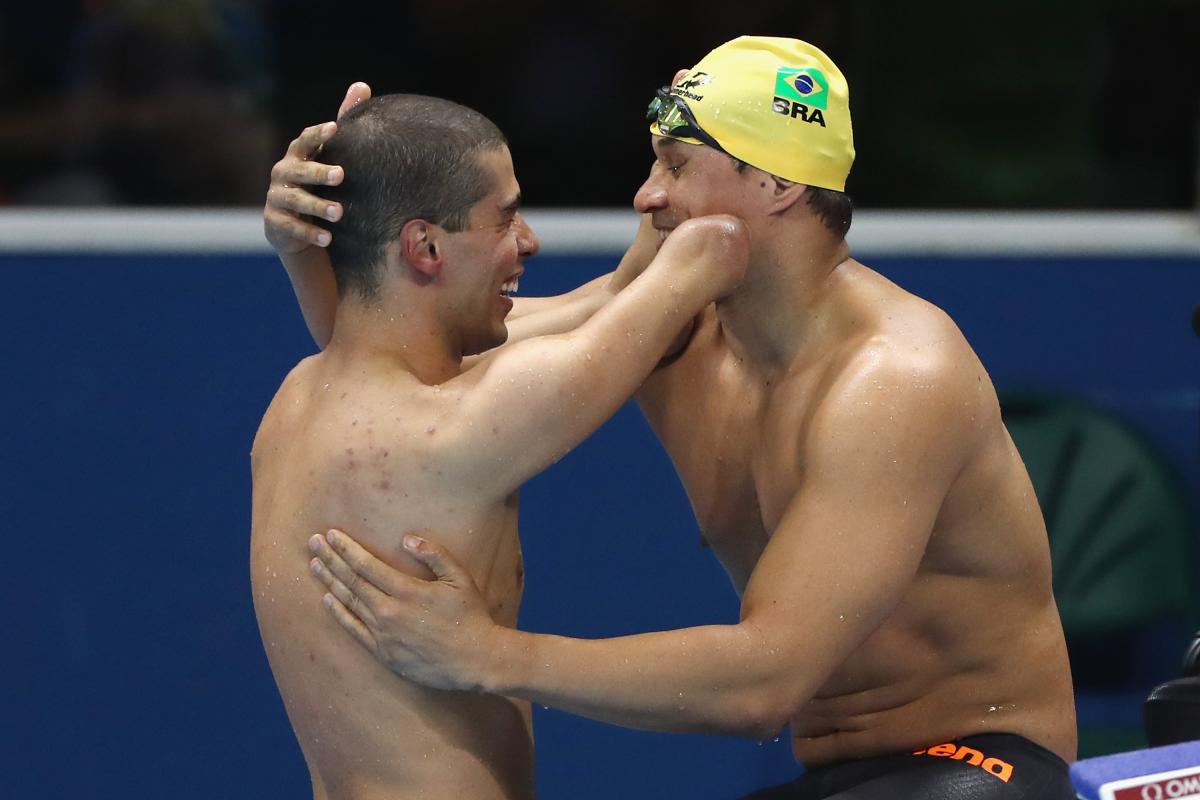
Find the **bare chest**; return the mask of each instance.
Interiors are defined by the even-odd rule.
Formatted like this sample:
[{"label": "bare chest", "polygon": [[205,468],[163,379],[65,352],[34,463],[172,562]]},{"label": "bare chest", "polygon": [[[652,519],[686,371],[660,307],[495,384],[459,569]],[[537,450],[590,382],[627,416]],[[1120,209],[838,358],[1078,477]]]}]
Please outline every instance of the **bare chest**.
[{"label": "bare chest", "polygon": [[789,380],[786,385],[776,385],[750,375],[730,353],[710,350],[706,353],[691,353],[664,373],[653,376],[639,397],[644,413],[668,453],[687,492],[703,541],[721,560],[739,590],[743,587],[799,485],[804,466],[800,457],[806,406],[812,398],[803,381]]}]

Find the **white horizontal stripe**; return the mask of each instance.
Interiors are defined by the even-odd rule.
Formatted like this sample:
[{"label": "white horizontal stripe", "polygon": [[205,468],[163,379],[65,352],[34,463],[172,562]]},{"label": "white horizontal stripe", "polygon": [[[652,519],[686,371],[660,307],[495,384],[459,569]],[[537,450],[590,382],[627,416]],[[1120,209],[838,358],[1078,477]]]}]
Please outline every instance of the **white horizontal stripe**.
[{"label": "white horizontal stripe", "polygon": [[[907,255],[975,256],[984,255],[1117,255],[1200,256],[1200,214],[1187,212],[963,212],[858,210],[849,239],[853,252],[868,256]],[[262,231],[261,211],[253,209],[193,210],[130,209],[114,210],[34,209],[0,209],[0,253],[270,253]],[[634,235],[638,219],[632,210],[569,210],[533,209],[523,212],[541,240],[544,255],[614,254],[623,251]]]}]

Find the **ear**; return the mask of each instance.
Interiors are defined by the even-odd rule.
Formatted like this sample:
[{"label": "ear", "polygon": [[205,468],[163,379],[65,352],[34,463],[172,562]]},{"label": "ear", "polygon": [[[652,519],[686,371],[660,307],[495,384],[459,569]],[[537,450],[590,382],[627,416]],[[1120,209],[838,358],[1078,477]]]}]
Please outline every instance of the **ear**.
[{"label": "ear", "polygon": [[444,254],[441,242],[442,227],[424,220],[414,219],[406,223],[402,228],[398,238],[401,256],[414,270],[428,278],[436,278],[442,270]]},{"label": "ear", "polygon": [[672,80],[671,85],[673,86],[679,82],[688,72],[688,69],[684,68],[678,70]]},{"label": "ear", "polygon": [[773,214],[783,214],[800,202],[808,188],[805,184],[794,183],[768,174],[765,178],[765,185],[770,194],[768,213]]}]

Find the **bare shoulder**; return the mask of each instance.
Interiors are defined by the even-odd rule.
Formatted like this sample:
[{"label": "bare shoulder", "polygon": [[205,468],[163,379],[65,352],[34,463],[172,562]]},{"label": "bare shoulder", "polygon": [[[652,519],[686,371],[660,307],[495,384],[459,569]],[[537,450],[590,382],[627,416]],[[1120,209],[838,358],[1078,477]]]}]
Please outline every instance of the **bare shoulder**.
[{"label": "bare shoulder", "polygon": [[286,431],[291,427],[290,419],[303,411],[298,407],[303,405],[304,387],[318,356],[314,355],[301,360],[287,374],[277,390],[264,413],[253,442],[251,453],[252,466],[281,434],[286,435]]},{"label": "bare shoulder", "polygon": [[380,365],[337,360],[324,353],[306,358],[294,367],[281,384],[264,416],[255,441],[254,454],[267,449],[287,448],[302,441],[310,453],[379,451],[431,453],[445,441],[438,434],[455,406],[455,390],[442,392],[440,387],[424,385],[409,372]]},{"label": "bare shoulder", "polygon": [[986,370],[954,321],[943,310],[877,276],[866,293],[869,299],[852,335],[846,337],[830,361],[829,391],[825,393],[813,422],[822,418],[843,435],[849,430],[887,440],[906,433],[914,437],[933,437],[951,449],[969,448],[980,432],[1000,417],[995,392]]}]

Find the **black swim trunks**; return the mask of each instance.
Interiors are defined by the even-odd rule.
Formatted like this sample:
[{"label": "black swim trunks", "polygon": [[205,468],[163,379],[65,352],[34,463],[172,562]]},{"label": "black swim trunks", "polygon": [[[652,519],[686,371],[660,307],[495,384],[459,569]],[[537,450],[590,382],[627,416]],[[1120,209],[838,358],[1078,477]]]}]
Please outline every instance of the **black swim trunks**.
[{"label": "black swim trunks", "polygon": [[931,800],[1074,800],[1076,795],[1072,787],[1067,763],[1057,755],[1021,736],[1001,732],[971,736],[930,747],[920,751],[837,763],[814,768],[795,781],[753,793],[742,800],[906,800],[911,797]]}]

